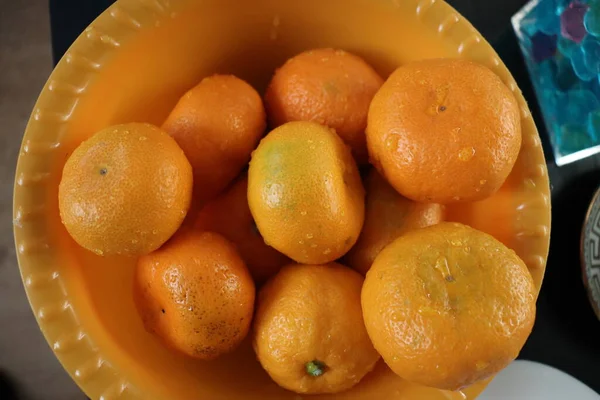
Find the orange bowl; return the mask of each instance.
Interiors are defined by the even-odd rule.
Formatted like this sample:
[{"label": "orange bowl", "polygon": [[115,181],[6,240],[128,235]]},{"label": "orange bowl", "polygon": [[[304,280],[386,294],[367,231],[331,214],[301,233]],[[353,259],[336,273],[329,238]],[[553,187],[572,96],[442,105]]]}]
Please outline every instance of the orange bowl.
[{"label": "orange bowl", "polygon": [[[384,76],[407,61],[437,57],[463,57],[482,63],[496,72],[517,97],[521,109],[524,139],[520,155],[510,178],[499,193],[485,201],[448,208],[449,217],[493,234],[518,253],[528,265],[539,289],[543,277],[549,244],[550,216],[549,180],[539,137],[526,103],[505,65],[471,25],[441,0],[251,0],[120,0],[93,22],[70,48],[50,77],[37,102],[25,134],[18,163],[14,195],[14,233],[23,281],[39,326],[62,364],[84,391],[93,399],[297,399],[302,398],[278,387],[259,366],[248,342],[233,354],[212,362],[199,362],[171,352],[144,330],[131,298],[133,259],[98,257],[78,247],[69,236],[58,218],[57,192],[63,166],[72,149],[96,131],[112,124],[139,121],[161,124],[180,96],[207,75],[217,72],[236,74],[263,91],[274,69],[291,56],[309,48],[337,47],[362,55]],[[473,399],[484,389],[486,381],[459,392],[446,392],[409,384],[391,373],[383,362],[355,388],[343,394],[310,398],[363,399]]]}]

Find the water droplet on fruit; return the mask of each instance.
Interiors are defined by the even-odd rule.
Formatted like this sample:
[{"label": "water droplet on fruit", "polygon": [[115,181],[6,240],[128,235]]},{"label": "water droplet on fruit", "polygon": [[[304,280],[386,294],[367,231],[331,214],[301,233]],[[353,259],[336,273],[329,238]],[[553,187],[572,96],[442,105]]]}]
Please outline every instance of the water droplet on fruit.
[{"label": "water droplet on fruit", "polygon": [[328,248],[324,250],[323,253],[325,255],[327,255],[331,253],[331,249]]},{"label": "water droplet on fruit", "polygon": [[140,136],[139,139],[141,141],[145,141],[148,139],[144,136]]},{"label": "water droplet on fruit", "polygon": [[463,244],[463,242],[461,240],[457,239],[451,239],[450,242],[453,246],[462,246]]},{"label": "water droplet on fruit", "polygon": [[309,246],[312,248],[316,248],[317,246],[317,244],[313,243]]},{"label": "water droplet on fruit", "polygon": [[480,185],[485,185],[487,182],[487,180],[483,179],[479,181]]},{"label": "water droplet on fruit", "polygon": [[298,244],[299,243],[301,245],[305,244],[304,243],[304,241],[303,240],[299,240]]},{"label": "water droplet on fruit", "polygon": [[474,157],[475,153],[475,149],[472,147],[466,147],[464,148],[463,148],[459,151],[458,156],[459,160],[465,162],[470,160]]},{"label": "water droplet on fruit", "polygon": [[398,138],[394,135],[392,135],[388,137],[385,142],[385,145],[388,150],[393,150],[394,152],[397,148],[398,144]]},{"label": "water droplet on fruit", "polygon": [[435,266],[434,266],[436,270],[440,272],[444,279],[449,282],[453,282],[454,281],[454,277],[453,277],[449,268],[447,257],[441,256],[436,260]]},{"label": "water droplet on fruit", "polygon": [[152,230],[152,234],[154,235],[158,234],[158,231],[156,230]]},{"label": "water droplet on fruit", "polygon": [[308,239],[312,239],[314,237],[312,233],[308,233],[307,235],[306,233],[306,238]]},{"label": "water droplet on fruit", "polygon": [[94,252],[96,254],[101,256],[103,255],[103,251],[99,249],[95,249]]},{"label": "water droplet on fruit", "polygon": [[299,213],[303,216],[306,216],[307,214],[307,212],[306,211],[302,211]]}]

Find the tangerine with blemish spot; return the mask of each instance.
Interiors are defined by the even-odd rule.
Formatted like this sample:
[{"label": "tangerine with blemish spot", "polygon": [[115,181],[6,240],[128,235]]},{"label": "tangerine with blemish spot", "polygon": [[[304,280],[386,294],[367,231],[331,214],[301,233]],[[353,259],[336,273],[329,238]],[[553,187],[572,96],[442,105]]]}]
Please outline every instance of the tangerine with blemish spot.
[{"label": "tangerine with blemish spot", "polygon": [[262,140],[252,156],[248,174],[248,203],[256,224],[266,243],[297,262],[316,264],[323,264],[340,258],[354,245],[360,233],[364,218],[364,190],[356,164],[349,149],[332,129],[313,122],[298,121],[285,124],[273,130]]},{"label": "tangerine with blemish spot", "polygon": [[366,328],[374,345],[388,366],[399,376],[411,382],[446,390],[457,390],[494,375],[516,358],[531,332],[535,318],[536,287],[525,264],[516,254],[490,235],[461,224],[443,222],[439,224],[406,233],[387,246],[378,256],[366,276],[361,297]]},{"label": "tangerine with blemish spot", "polygon": [[134,279],[134,299],[146,330],[154,334],[169,347],[195,358],[209,360],[234,350],[243,340],[249,331],[254,309],[255,287],[249,272],[234,245],[220,235],[212,232],[199,232],[183,229],[160,249],[138,259]]}]

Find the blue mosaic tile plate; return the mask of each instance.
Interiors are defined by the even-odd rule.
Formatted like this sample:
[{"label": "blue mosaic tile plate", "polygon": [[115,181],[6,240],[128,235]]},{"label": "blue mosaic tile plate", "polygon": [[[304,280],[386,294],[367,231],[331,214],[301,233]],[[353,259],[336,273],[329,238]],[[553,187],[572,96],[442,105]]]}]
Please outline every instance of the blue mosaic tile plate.
[{"label": "blue mosaic tile plate", "polygon": [[600,0],[532,0],[513,17],[512,21],[535,91],[549,136],[557,165],[564,165],[600,152]]}]

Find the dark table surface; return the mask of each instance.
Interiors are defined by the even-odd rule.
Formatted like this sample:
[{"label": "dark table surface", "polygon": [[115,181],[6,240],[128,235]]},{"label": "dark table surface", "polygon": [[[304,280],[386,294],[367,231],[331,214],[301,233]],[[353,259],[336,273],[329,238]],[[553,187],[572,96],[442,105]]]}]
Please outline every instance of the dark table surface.
[{"label": "dark table surface", "polygon": [[[593,194],[600,183],[600,156],[592,157],[560,168],[555,165],[533,91],[510,22],[511,17],[527,0],[447,0],[461,13],[490,41],[516,79],[530,105],[544,144],[552,188],[552,225],[551,248],[545,278],[538,301],[538,314],[533,332],[519,358],[537,361],[556,367],[576,377],[600,393],[600,322],[596,318],[588,302],[581,278],[579,246],[581,229],[587,208]],[[114,1],[111,0],[50,0],[54,56],[57,61],[83,29],[104,9]]]}]

